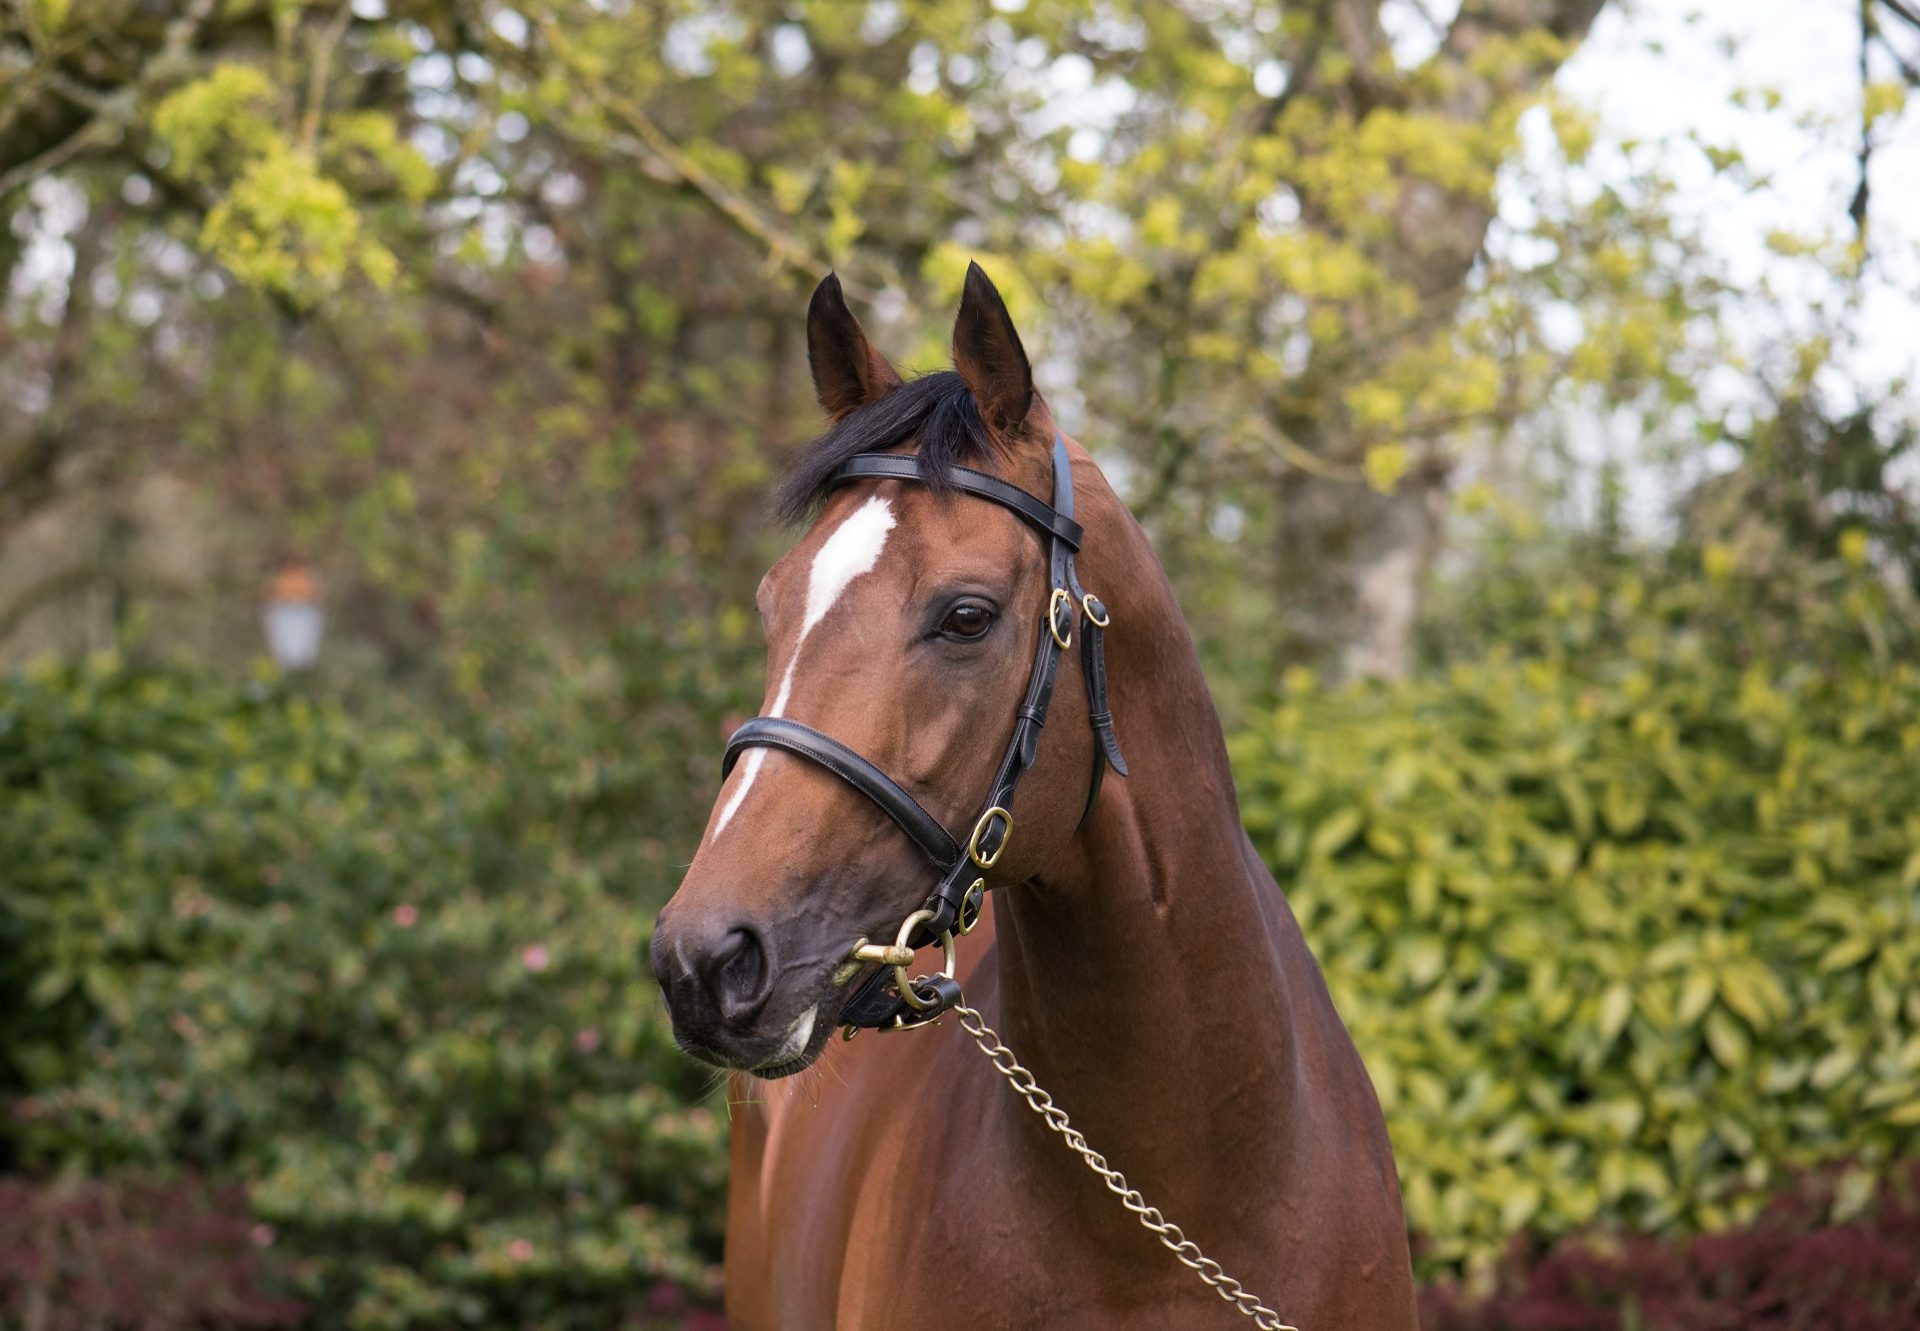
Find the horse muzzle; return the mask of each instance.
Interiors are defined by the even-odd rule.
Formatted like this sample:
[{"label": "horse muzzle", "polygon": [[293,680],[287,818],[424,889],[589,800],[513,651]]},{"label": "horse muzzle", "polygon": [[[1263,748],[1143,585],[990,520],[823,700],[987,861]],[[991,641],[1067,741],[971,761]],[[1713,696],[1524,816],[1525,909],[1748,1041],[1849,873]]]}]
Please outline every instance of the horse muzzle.
[{"label": "horse muzzle", "polygon": [[718,1066],[770,1078],[800,1071],[816,1057],[831,1029],[831,1013],[823,1011],[825,975],[802,986],[780,984],[783,973],[768,936],[751,925],[677,927],[663,914],[650,945],[650,962],[670,1015],[676,1041],[689,1055]]}]

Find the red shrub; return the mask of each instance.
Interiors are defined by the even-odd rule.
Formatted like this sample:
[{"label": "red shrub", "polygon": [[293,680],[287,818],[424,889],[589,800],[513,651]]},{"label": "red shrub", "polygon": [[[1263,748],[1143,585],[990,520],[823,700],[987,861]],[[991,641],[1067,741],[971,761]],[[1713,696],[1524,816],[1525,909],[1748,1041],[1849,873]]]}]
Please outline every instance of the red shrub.
[{"label": "red shrub", "polygon": [[1679,1242],[1640,1237],[1576,1237],[1541,1255],[1517,1245],[1491,1296],[1476,1302],[1445,1286],[1425,1291],[1421,1322],[1426,1331],[1913,1331],[1920,1326],[1920,1163],[1886,1183],[1862,1214],[1846,1222],[1833,1222],[1834,1178],[1809,1177],[1773,1199],[1753,1225]]},{"label": "red shrub", "polygon": [[35,1331],[223,1331],[296,1325],[303,1317],[301,1305],[272,1294],[266,1285],[262,1247],[272,1233],[255,1226],[239,1189],[211,1189],[191,1183],[30,1182],[0,1179],[0,1326]]}]

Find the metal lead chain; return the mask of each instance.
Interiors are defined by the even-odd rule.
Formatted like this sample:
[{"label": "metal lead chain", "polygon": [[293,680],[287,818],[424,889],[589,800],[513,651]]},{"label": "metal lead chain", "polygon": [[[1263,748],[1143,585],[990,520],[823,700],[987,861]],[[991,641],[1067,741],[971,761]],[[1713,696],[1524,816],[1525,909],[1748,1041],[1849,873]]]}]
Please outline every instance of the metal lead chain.
[{"label": "metal lead chain", "polygon": [[1298,1331],[1230,1276],[1143,1197],[1087,1140],[1004,1044],[976,1009],[961,1003],[953,1009],[963,1027],[1000,1074],[1086,1164],[1157,1239],[1207,1285],[1264,1331]]}]

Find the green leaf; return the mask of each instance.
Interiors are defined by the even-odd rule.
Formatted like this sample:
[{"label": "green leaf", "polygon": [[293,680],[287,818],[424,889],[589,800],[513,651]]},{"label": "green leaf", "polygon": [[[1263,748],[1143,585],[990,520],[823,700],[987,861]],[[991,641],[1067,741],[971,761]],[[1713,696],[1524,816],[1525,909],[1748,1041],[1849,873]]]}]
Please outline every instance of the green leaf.
[{"label": "green leaf", "polygon": [[1815,966],[1822,973],[1830,973],[1849,969],[1872,957],[1879,947],[1875,938],[1857,936],[1841,940],[1823,953]]},{"label": "green leaf", "polygon": [[50,969],[38,975],[28,989],[28,999],[37,1007],[48,1007],[60,1000],[73,987],[74,977],[72,973],[63,969]]},{"label": "green leaf", "polygon": [[1716,1009],[1707,1015],[1703,1032],[1715,1060],[1730,1071],[1738,1070],[1746,1064],[1751,1050],[1750,1040],[1742,1027],[1730,1017]]},{"label": "green leaf", "polygon": [[1407,890],[1409,908],[1414,918],[1422,921],[1431,919],[1438,909],[1440,893],[1440,882],[1438,873],[1431,864],[1421,863],[1414,866],[1408,875]]},{"label": "green leaf", "polygon": [[1713,975],[1703,970],[1697,970],[1688,974],[1683,980],[1676,1010],[1676,1018],[1681,1025],[1690,1026],[1695,1024],[1711,1005],[1715,996],[1716,988]]},{"label": "green leaf", "polygon": [[1620,1034],[1632,1012],[1633,1002],[1631,990],[1624,983],[1617,983],[1605,989],[1599,1001],[1597,1012],[1597,1024],[1602,1040],[1611,1044]]},{"label": "green leaf", "polygon": [[1316,860],[1329,858],[1345,847],[1360,831],[1365,817],[1358,807],[1348,806],[1336,811],[1321,823],[1314,833],[1309,844],[1309,857]]}]

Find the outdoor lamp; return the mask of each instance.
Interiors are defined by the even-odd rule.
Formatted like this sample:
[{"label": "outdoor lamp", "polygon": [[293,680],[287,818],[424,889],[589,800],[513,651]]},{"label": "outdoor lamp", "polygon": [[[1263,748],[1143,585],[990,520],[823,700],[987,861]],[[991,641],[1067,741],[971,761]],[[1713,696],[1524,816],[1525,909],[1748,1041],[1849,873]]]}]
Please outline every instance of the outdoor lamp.
[{"label": "outdoor lamp", "polygon": [[261,617],[271,654],[283,671],[294,672],[311,668],[316,661],[325,626],[325,613],[320,604],[316,579],[303,564],[292,562],[283,567],[272,580]]}]

